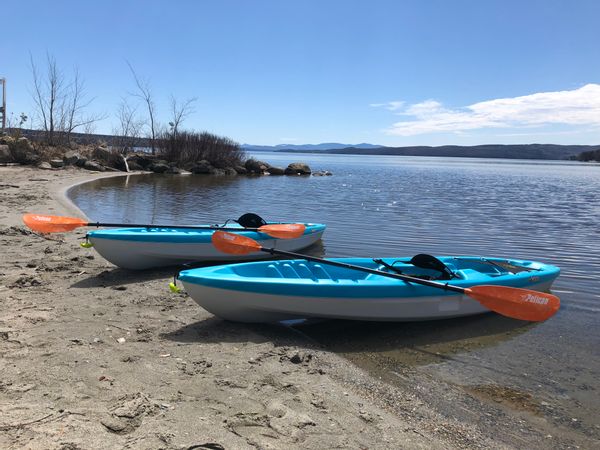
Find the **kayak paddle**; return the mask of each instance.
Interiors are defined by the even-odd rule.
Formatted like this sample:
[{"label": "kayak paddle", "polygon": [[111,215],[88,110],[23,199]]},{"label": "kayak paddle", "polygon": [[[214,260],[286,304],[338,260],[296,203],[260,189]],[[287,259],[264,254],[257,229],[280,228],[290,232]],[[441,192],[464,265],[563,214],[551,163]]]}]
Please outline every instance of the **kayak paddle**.
[{"label": "kayak paddle", "polygon": [[269,224],[260,226],[256,228],[241,228],[222,226],[195,226],[136,224],[95,223],[86,221],[79,218],[47,215],[29,214],[23,215],[23,222],[31,229],[37,232],[44,233],[68,232],[80,227],[101,227],[146,228],[173,228],[196,229],[240,231],[257,231],[276,238],[289,239],[297,238],[303,235],[305,230],[305,225],[301,224]]},{"label": "kayak paddle", "polygon": [[408,282],[460,293],[467,295],[477,301],[490,310],[508,317],[529,321],[543,321],[553,316],[558,310],[560,306],[560,299],[554,295],[527,289],[493,285],[482,285],[466,288],[395,273],[391,273],[369,268],[336,261],[269,248],[264,248],[256,241],[247,237],[222,231],[216,231],[212,236],[212,243],[219,250],[225,253],[243,255],[259,251],[322,263],[402,280]]}]

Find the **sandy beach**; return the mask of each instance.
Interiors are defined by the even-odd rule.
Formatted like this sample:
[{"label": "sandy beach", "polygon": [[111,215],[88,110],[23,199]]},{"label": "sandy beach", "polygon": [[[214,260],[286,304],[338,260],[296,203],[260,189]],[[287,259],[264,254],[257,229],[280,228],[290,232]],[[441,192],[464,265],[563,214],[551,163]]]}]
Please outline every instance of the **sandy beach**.
[{"label": "sandy beach", "polygon": [[412,389],[403,389],[374,377],[287,327],[228,323],[212,316],[183,294],[171,294],[167,287],[174,269],[134,272],[118,269],[91,250],[79,248],[86,230],[44,237],[28,231],[21,222],[22,213],[31,212],[82,216],[64,196],[65,187],[100,176],[78,169],[47,171],[22,167],[0,167],[0,447],[63,449],[112,448],[218,449],[271,448],[370,448],[567,448],[575,443],[568,437],[550,436],[551,426],[519,414],[511,415],[497,402],[487,403],[429,379],[407,380]]}]

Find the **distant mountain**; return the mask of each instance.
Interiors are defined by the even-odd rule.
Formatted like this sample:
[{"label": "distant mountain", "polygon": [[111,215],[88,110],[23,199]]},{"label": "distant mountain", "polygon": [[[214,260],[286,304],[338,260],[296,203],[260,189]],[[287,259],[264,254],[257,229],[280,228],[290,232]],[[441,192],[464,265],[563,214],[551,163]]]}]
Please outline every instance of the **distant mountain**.
[{"label": "distant mountain", "polygon": [[384,148],[383,146],[364,143],[354,145],[352,144],[330,143],[322,143],[320,144],[281,144],[273,146],[261,145],[242,144],[242,148],[245,150],[253,151],[285,151],[289,150],[306,151],[320,151],[350,148],[363,149],[369,149]]},{"label": "distant mountain", "polygon": [[[436,147],[426,146],[396,147],[358,148],[348,148],[321,150],[317,153],[338,154],[390,155],[411,156],[463,157],[482,158],[532,159],[547,160],[561,160],[568,159],[583,152],[599,150],[600,146],[577,145],[534,144],[500,145],[492,145],[464,146],[440,146]],[[297,150],[289,149],[290,152],[315,152],[310,150]]]}]

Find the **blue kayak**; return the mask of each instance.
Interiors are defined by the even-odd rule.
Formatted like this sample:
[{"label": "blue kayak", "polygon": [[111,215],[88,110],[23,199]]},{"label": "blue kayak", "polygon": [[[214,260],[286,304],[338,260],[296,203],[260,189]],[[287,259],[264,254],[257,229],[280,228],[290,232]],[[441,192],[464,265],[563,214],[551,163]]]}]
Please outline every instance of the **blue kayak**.
[{"label": "blue kayak", "polygon": [[[405,321],[449,318],[489,312],[487,308],[466,295],[346,268],[336,267],[323,263],[299,260],[264,261],[224,265],[180,271],[179,278],[189,295],[204,309],[224,319],[245,322],[272,322],[313,317],[362,320],[393,321]],[[455,286],[466,288],[478,285],[496,285],[547,291],[561,272],[558,267],[536,261],[466,256],[445,256],[436,258],[448,269],[448,273],[413,265],[410,258],[385,258],[378,260],[366,258],[341,258],[332,260],[384,271],[400,272],[406,275],[449,283]]]},{"label": "blue kayak", "polygon": [[[97,252],[110,262],[122,268],[139,270],[156,267],[177,265],[191,262],[212,261],[221,262],[265,258],[271,257],[267,254],[257,255],[230,255],[224,254],[215,249],[211,242],[211,238],[215,230],[209,229],[169,228],[153,228],[130,228],[104,229],[88,232],[87,237]],[[308,247],[319,240],[327,227],[323,224],[306,223],[303,235],[297,238],[289,239],[278,239],[261,232],[244,230],[239,224],[232,223],[227,225],[227,229],[240,228],[234,233],[249,237],[259,242],[264,246],[290,251],[295,251]]]}]

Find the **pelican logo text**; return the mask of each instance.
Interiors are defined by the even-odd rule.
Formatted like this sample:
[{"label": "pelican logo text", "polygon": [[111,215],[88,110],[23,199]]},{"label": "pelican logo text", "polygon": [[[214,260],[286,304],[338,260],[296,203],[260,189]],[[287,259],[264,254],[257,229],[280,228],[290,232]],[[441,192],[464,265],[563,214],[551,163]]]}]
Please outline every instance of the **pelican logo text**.
[{"label": "pelican logo text", "polygon": [[534,303],[542,305],[546,305],[548,303],[548,299],[544,297],[537,296],[532,294],[526,294],[523,299],[523,300],[527,302]]},{"label": "pelican logo text", "polygon": [[46,216],[37,216],[37,215],[32,218],[35,220],[46,222],[50,222],[51,220],[51,218]]}]

